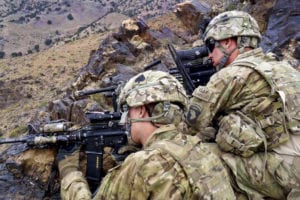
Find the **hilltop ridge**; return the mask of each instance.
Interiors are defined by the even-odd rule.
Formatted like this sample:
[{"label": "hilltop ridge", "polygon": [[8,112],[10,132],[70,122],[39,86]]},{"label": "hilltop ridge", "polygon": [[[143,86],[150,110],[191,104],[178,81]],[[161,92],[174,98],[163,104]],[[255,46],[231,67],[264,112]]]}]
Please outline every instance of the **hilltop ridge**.
[{"label": "hilltop ridge", "polygon": [[47,48],[58,43],[65,43],[82,38],[94,33],[102,33],[111,29],[102,22],[104,17],[112,13],[118,13],[119,16],[114,15],[110,15],[111,20],[120,21],[120,15],[123,19],[130,17],[139,17],[145,19],[160,15],[172,9],[175,4],[181,2],[178,0],[147,0],[146,2],[135,0],[130,1],[106,0],[107,1],[95,0],[76,1],[68,0],[44,0],[38,1],[15,0],[11,1],[3,1],[0,5],[0,59],[4,57],[17,57],[34,53]]}]

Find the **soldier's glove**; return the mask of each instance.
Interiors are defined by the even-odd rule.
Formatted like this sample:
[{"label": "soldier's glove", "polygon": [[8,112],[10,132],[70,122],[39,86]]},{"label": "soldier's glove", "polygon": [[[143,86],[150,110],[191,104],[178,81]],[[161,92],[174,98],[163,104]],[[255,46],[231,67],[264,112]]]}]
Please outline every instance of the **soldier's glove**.
[{"label": "soldier's glove", "polygon": [[103,162],[103,170],[105,174],[111,169],[116,166],[122,163],[126,157],[130,154],[135,152],[141,149],[142,148],[133,143],[129,141],[128,145],[124,146],[120,148],[119,149],[117,153],[113,153],[113,149],[109,147],[105,147],[104,149]]},{"label": "soldier's glove", "polygon": [[140,147],[132,145],[127,145],[122,147],[118,150],[118,154],[124,155],[125,154],[129,155],[130,154],[136,152],[140,150]]},{"label": "soldier's glove", "polygon": [[134,143],[131,139],[129,140],[127,145],[122,147],[118,150],[118,154],[121,155],[123,155],[123,160],[120,161],[123,161],[129,154],[134,153],[140,150],[141,150],[142,146],[140,145],[136,145],[138,144]]},{"label": "soldier's glove", "polygon": [[61,179],[71,172],[80,170],[79,169],[79,149],[78,145],[74,144],[68,144],[70,145],[65,145],[61,146],[59,150],[56,159],[56,163],[57,161],[58,165],[60,176]]},{"label": "soldier's glove", "polygon": [[108,171],[109,170],[118,165],[118,163],[113,154],[112,155],[113,149],[110,147],[106,147],[104,148],[103,161],[103,171],[106,175]]}]

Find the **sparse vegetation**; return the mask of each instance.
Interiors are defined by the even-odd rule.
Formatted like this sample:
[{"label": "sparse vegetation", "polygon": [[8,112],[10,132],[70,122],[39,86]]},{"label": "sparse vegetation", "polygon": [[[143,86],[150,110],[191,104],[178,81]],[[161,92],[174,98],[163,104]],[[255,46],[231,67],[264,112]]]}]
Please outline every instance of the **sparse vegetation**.
[{"label": "sparse vegetation", "polygon": [[86,27],[79,27],[77,31],[77,34],[84,30]]},{"label": "sparse vegetation", "polygon": [[17,137],[25,133],[26,133],[27,129],[27,126],[18,126],[10,132],[9,133],[9,137]]},{"label": "sparse vegetation", "polygon": [[52,44],[52,39],[46,39],[44,43],[46,43],[44,44],[48,46]]},{"label": "sparse vegetation", "polygon": [[23,16],[21,16],[18,20],[19,23],[23,23],[25,21],[25,17]]},{"label": "sparse vegetation", "polygon": [[67,17],[67,19],[71,20],[75,19],[74,18],[72,14],[68,14]]},{"label": "sparse vegetation", "polygon": [[41,51],[40,50],[40,49],[39,45],[35,45],[34,48],[36,51],[37,52]]},{"label": "sparse vegetation", "polygon": [[11,52],[11,57],[18,57],[22,56],[22,52],[13,52],[12,54]]},{"label": "sparse vegetation", "polygon": [[[97,19],[111,12],[118,12],[125,15],[133,17],[138,15],[146,19],[150,16],[156,16],[165,13],[166,9],[170,9],[176,3],[169,1],[156,1],[146,0],[143,2],[135,0],[130,1],[120,0],[106,0],[102,1],[98,0],[94,0],[78,1],[75,6],[74,1],[67,0],[57,1],[59,0],[51,1],[46,0],[38,1],[31,1],[21,0],[22,6],[14,1],[9,1],[5,0],[4,6],[11,7],[5,11],[5,9],[0,11],[0,30],[10,33],[14,31],[14,34],[10,34],[3,39],[1,37],[1,44],[4,44],[0,50],[6,53],[6,56],[0,55],[0,58],[15,56],[13,57],[19,57],[21,52],[26,55],[41,51],[51,46],[55,43],[65,43],[74,41],[94,33],[102,33],[106,31],[108,27],[116,28],[116,25],[106,27],[104,23],[100,23]],[[86,11],[80,14],[83,16],[77,19],[77,15],[76,10],[83,10]],[[121,23],[121,20],[113,19],[108,19],[108,23],[116,24],[116,20]],[[72,20],[77,23],[69,23],[65,26],[57,26]],[[46,26],[51,26],[51,32],[44,31],[50,28]],[[159,5],[163,10],[157,11]],[[26,35],[22,34],[23,30],[26,30]],[[12,27],[9,22],[14,22]],[[34,48],[34,44],[40,44]],[[64,16],[64,19],[59,18]],[[8,41],[10,44],[6,45]],[[76,8],[74,10],[70,8]],[[88,3],[89,7],[86,6]]]},{"label": "sparse vegetation", "polygon": [[4,51],[0,51],[0,59],[3,59],[5,56],[5,52]]}]

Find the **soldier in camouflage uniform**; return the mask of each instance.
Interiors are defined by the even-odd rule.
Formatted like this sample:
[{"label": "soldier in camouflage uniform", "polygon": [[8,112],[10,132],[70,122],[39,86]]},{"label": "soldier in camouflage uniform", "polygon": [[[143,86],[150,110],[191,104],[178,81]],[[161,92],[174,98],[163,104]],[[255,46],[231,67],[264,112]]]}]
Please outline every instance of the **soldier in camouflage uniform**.
[{"label": "soldier in camouflage uniform", "polygon": [[[230,200],[235,198],[227,173],[220,159],[205,146],[200,143],[200,138],[184,134],[180,130],[179,125],[183,120],[185,110],[188,103],[188,98],[182,85],[172,76],[167,73],[158,71],[146,71],[135,76],[128,82],[122,90],[119,96],[119,102],[123,112],[121,123],[125,123],[130,126],[130,137],[136,143],[143,145],[143,150],[139,151],[128,156],[123,164],[114,168],[107,174],[93,199],[134,199],[138,200],[145,199],[226,199]],[[74,162],[64,162],[66,159],[59,166],[61,174],[63,173],[61,189],[62,199],[87,199],[91,198],[91,194],[87,192],[87,184],[81,173],[75,170],[65,173],[64,170]]]},{"label": "soldier in camouflage uniform", "polygon": [[[216,16],[208,25],[204,34],[204,40],[210,52],[209,55],[218,71],[210,80],[207,85],[198,87],[193,93],[187,115],[187,121],[193,132],[197,132],[204,141],[216,141],[220,149],[226,152],[222,157],[230,168],[240,189],[251,199],[262,199],[266,197],[277,199],[300,199],[300,73],[284,61],[278,62],[273,54],[264,54],[262,49],[258,47],[261,37],[258,25],[254,18],[247,13],[239,11],[229,11]],[[217,131],[207,131],[214,127]]]}]

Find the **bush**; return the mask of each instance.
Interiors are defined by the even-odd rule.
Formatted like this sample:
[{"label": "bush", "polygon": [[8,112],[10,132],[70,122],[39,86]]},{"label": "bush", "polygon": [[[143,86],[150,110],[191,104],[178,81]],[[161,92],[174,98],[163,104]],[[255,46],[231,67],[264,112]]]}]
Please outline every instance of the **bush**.
[{"label": "bush", "polygon": [[79,33],[83,31],[86,27],[79,27],[77,31],[77,33]]},{"label": "bush", "polygon": [[23,16],[21,16],[18,21],[21,23],[25,21],[25,17]]},{"label": "bush", "polygon": [[12,54],[11,52],[11,57],[17,57],[18,55],[18,53],[17,52],[13,52]]},{"label": "bush", "polygon": [[52,23],[51,19],[50,21],[49,19],[47,22],[48,25],[51,25]]},{"label": "bush", "polygon": [[68,14],[67,17],[69,20],[73,20],[75,18],[71,15],[73,14]]},{"label": "bush", "polygon": [[44,44],[48,46],[51,45],[52,41],[51,39],[46,39],[44,43],[46,43]]},{"label": "bush", "polygon": [[40,51],[39,46],[40,45],[35,45],[34,48],[36,51],[37,52],[39,52]]},{"label": "bush", "polygon": [[11,52],[11,57],[21,57],[22,56],[22,52],[13,52],[12,54]]},{"label": "bush", "polygon": [[0,59],[3,59],[5,56],[5,52],[4,51],[0,51]]},{"label": "bush", "polygon": [[29,49],[27,52],[28,54],[32,54],[33,52],[33,51]]}]

